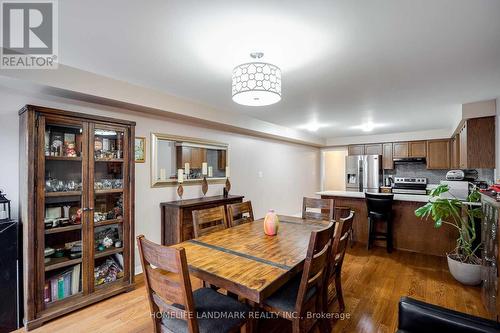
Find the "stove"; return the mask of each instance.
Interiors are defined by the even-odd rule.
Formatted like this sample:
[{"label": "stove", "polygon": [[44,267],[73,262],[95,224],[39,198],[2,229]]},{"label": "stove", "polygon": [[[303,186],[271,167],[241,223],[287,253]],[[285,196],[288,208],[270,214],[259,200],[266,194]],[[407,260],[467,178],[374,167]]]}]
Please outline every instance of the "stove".
[{"label": "stove", "polygon": [[426,195],[427,193],[426,189],[427,185],[427,179],[422,177],[410,178],[399,177],[395,177],[394,182],[394,186],[391,192],[398,194],[415,194]]}]

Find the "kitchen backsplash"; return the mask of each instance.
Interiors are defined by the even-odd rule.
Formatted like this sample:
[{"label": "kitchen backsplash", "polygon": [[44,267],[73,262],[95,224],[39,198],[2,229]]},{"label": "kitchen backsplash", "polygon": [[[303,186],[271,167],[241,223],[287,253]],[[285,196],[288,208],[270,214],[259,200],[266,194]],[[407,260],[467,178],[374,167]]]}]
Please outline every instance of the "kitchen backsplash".
[{"label": "kitchen backsplash", "polygon": [[[445,177],[448,170],[428,170],[425,164],[421,163],[407,163],[403,164],[395,164],[395,169],[391,170],[384,170],[384,179],[386,176],[399,177],[426,177],[429,184],[439,184],[441,180],[445,180]],[[494,181],[494,169],[477,169],[478,173],[478,180],[482,180],[487,182],[488,184],[492,184]]]}]

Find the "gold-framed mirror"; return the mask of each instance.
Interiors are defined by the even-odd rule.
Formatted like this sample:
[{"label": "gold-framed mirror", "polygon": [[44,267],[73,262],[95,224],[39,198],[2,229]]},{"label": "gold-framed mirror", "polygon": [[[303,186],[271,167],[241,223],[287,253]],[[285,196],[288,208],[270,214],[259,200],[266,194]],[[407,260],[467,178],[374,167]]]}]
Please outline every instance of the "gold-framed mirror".
[{"label": "gold-framed mirror", "polygon": [[[151,187],[159,187],[176,186],[179,182],[179,176],[184,185],[200,184],[205,176],[209,183],[223,183],[229,173],[229,144],[188,137],[157,133],[151,133]],[[178,170],[182,168],[182,172]]]}]

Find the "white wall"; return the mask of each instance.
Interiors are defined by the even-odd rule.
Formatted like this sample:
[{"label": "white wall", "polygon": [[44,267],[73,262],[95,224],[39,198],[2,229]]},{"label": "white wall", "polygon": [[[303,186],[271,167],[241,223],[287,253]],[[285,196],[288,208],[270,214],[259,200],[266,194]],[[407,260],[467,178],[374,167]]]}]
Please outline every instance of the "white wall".
[{"label": "white wall", "polygon": [[[145,116],[133,112],[60,98],[40,95],[36,96],[0,88],[0,188],[4,188],[9,198],[13,200],[14,215],[17,216],[18,178],[18,110],[25,104],[36,104],[92,114],[96,114],[130,120],[137,122],[136,135],[147,137],[147,153],[146,163],[136,165],[136,203],[135,226],[136,234],[144,234],[153,241],[160,242],[160,212],[159,203],[177,199],[175,187],[150,188],[150,133],[154,132],[194,137],[229,143],[230,155],[232,194],[241,194],[252,201],[256,217],[262,217],[268,209],[272,208],[283,214],[295,214],[301,211],[302,196],[312,196],[319,188],[319,148],[219,131],[190,125],[186,123],[153,116]],[[185,186],[184,198],[192,198],[201,196],[201,186]],[[222,194],[222,184],[210,185],[208,195]]]},{"label": "white wall", "polygon": [[322,149],[321,162],[322,177],[321,178],[321,191],[334,190],[341,190],[341,191],[346,189],[345,169],[345,158],[348,154],[347,147],[335,147],[337,148]]}]

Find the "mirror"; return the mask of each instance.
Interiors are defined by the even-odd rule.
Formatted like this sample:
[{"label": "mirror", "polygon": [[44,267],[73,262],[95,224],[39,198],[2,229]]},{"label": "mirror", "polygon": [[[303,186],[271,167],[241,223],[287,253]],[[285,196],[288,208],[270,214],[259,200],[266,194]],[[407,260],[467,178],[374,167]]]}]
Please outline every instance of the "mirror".
[{"label": "mirror", "polygon": [[[178,177],[182,177],[183,185],[195,184],[200,183],[204,176],[210,182],[224,182],[227,174],[229,173],[229,166],[228,145],[224,143],[209,141],[193,138],[154,133],[152,133],[151,138],[152,145],[151,154],[151,187],[174,186],[178,184]],[[182,172],[178,171],[182,168]]]}]

